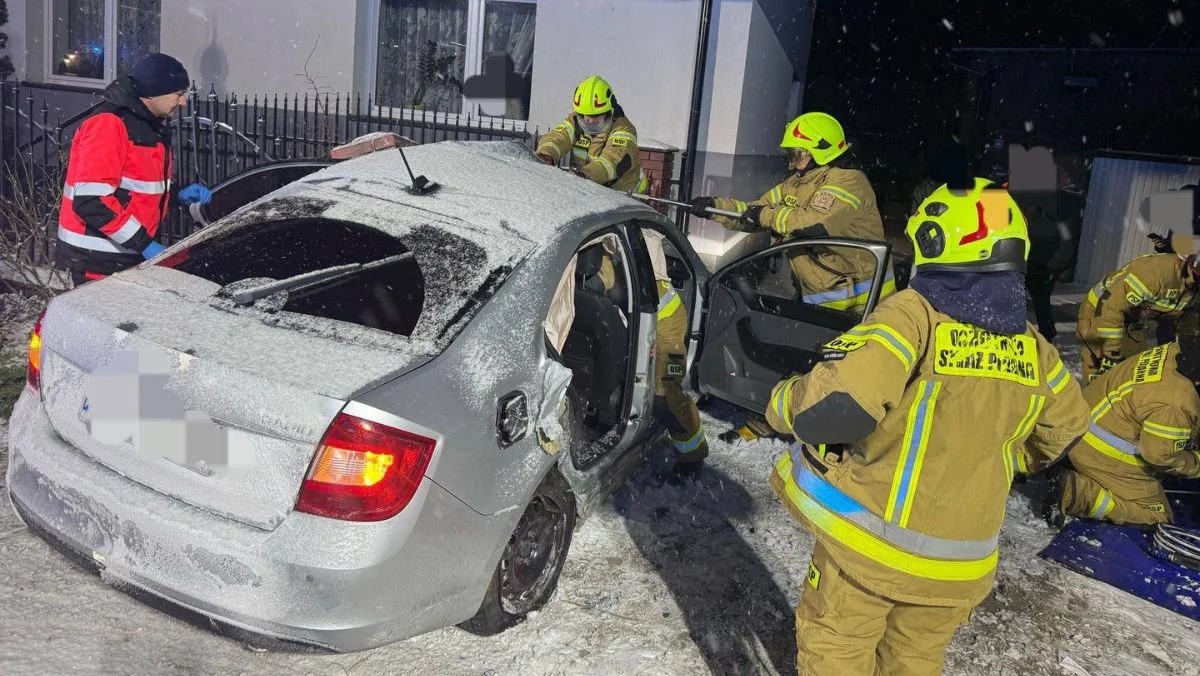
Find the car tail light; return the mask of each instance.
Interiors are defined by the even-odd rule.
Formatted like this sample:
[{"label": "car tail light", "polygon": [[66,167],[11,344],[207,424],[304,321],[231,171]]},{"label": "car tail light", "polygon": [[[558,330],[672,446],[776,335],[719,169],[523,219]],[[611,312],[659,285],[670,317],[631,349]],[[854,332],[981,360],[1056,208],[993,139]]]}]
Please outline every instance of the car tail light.
[{"label": "car tail light", "polygon": [[341,412],[327,430],[301,489],[296,509],[302,512],[348,521],[381,521],[396,515],[408,505],[420,484],[432,456],[436,440]]},{"label": "car tail light", "polygon": [[42,349],[41,328],[45,312],[43,311],[36,322],[30,338],[29,347],[27,373],[27,385],[34,392],[40,395],[41,377],[41,353]]}]

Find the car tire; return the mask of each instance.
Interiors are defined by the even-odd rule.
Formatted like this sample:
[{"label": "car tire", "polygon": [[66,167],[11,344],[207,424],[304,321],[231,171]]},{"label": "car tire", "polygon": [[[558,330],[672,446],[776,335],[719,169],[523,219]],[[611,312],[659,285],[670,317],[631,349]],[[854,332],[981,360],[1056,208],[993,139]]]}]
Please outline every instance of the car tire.
[{"label": "car tire", "polygon": [[475,616],[459,625],[468,632],[483,636],[495,635],[524,621],[530,613],[542,608],[553,595],[567,556],[577,518],[575,497],[566,481],[556,468],[550,471],[535,492],[519,521],[504,550],[494,572],[483,601]]}]

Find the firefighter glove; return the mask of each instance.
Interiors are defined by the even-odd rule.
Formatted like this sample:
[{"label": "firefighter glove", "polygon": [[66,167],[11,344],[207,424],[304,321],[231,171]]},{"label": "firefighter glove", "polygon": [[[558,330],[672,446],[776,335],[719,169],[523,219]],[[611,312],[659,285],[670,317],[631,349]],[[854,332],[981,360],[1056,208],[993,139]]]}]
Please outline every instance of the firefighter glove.
[{"label": "firefighter glove", "polygon": [[753,226],[760,226],[760,215],[765,205],[757,204],[748,207],[742,214],[739,220],[742,224]]},{"label": "firefighter glove", "polygon": [[1174,250],[1170,240],[1172,233],[1169,230],[1166,236],[1155,233],[1148,234],[1147,237],[1152,240],[1155,252],[1158,253],[1174,253]]},{"label": "firefighter glove", "polygon": [[150,241],[152,242],[142,250],[141,254],[144,259],[148,260],[156,256],[164,251],[165,247],[161,244],[155,241]]},{"label": "firefighter glove", "polygon": [[184,204],[191,204],[196,203],[203,204],[207,204],[211,201],[212,193],[206,186],[198,183],[193,183],[180,190],[179,195],[179,200]]},{"label": "firefighter glove", "polygon": [[690,213],[695,216],[702,217],[706,216],[709,210],[715,207],[715,198],[707,196],[701,196],[691,200]]}]

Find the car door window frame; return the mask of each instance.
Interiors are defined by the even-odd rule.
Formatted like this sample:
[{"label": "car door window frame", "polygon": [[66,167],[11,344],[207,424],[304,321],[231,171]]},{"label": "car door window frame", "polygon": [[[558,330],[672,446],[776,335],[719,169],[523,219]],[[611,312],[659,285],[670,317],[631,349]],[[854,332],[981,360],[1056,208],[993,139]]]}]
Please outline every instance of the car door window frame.
[{"label": "car door window frame", "polygon": [[[847,238],[813,238],[810,239],[793,240],[772,246],[741,258],[723,266],[711,276],[706,292],[706,296],[734,269],[755,261],[777,255],[784,255],[787,250],[803,246],[808,247],[822,246],[839,247],[849,247],[864,250],[872,254],[875,259],[871,290],[859,321],[867,316],[878,304],[884,283],[887,267],[891,258],[891,245],[886,242]],[[811,307],[820,307],[807,304]]]},{"label": "car door window frame", "polygon": [[[337,163],[334,159],[302,159],[284,160],[256,165],[224,180],[211,189],[214,196],[246,180],[274,171],[280,171],[302,167],[314,167],[310,174]],[[188,206],[188,214],[199,227],[206,227],[220,218],[210,219],[209,215],[205,213],[204,205],[197,202]],[[261,198],[261,196],[234,207],[227,213],[232,213],[238,209],[255,200]],[[264,195],[280,188],[288,183],[284,183],[274,187]],[[301,180],[303,176],[290,181]]]},{"label": "car door window frame", "polygon": [[[705,289],[705,303],[708,309],[704,320],[702,345],[695,365],[693,382],[698,390],[751,410],[761,410],[766,404],[766,394],[778,381],[766,382],[764,373],[776,371],[772,377],[783,377],[788,371],[780,372],[774,363],[798,359],[818,348],[819,344],[810,345],[790,344],[770,340],[769,333],[762,343],[746,344],[747,337],[759,334],[743,334],[743,330],[752,331],[755,316],[778,337],[781,333],[791,336],[801,334],[832,337],[862,322],[878,304],[890,259],[890,245],[885,242],[843,238],[814,238],[786,242],[746,256],[721,267],[710,279]],[[788,250],[803,246],[851,247],[868,251],[875,260],[871,289],[860,318],[847,314],[846,322],[817,323],[800,318],[788,317],[754,305],[745,293],[732,284],[722,283],[737,269],[770,256],[787,255]],[[718,292],[740,297],[746,308],[728,317],[715,318],[712,313],[720,308],[713,299]],[[787,328],[788,321],[796,328],[808,327],[798,332]],[[718,366],[709,362],[715,359],[724,360]],[[709,374],[710,382],[704,382],[704,372]],[[713,327],[716,321],[723,322],[718,329]],[[764,296],[755,293],[754,300]]]}]

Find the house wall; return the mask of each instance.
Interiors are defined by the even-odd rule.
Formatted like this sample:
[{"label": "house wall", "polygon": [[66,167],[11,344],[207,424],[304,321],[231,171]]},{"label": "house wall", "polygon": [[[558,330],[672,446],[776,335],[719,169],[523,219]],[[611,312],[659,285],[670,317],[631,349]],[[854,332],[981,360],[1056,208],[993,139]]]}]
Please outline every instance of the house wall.
[{"label": "house wall", "polygon": [[[702,143],[692,195],[730,196],[753,200],[779,181],[787,169],[778,147],[784,126],[799,112],[801,87],[795,82],[806,74],[795,65],[806,63],[807,57],[799,58],[780,38],[779,28],[760,2],[722,0],[719,4],[716,44],[709,47],[709,81],[702,119]],[[690,226],[691,238],[700,252],[715,263],[765,245],[766,239],[729,231],[712,222],[693,218]],[[813,14],[812,4],[800,2],[794,5],[790,27],[808,34],[790,37],[790,44],[809,44]]]},{"label": "house wall", "polygon": [[[570,112],[570,96],[578,82],[594,72],[608,78],[642,137],[680,148],[686,147],[701,0],[542,0],[538,5],[529,124],[545,131]],[[368,29],[376,17],[368,16],[369,0],[288,0],[284,13],[279,2],[232,0],[162,0],[161,50],[181,59],[203,93],[213,86],[220,93],[287,93],[313,90],[304,75],[305,65],[321,91],[366,93],[370,89]],[[692,193],[756,197],[778,180],[785,169],[777,148],[783,126],[797,111],[812,26],[813,0],[714,0],[696,178]],[[37,82],[42,76],[43,13],[48,0],[19,0],[27,28],[28,78]],[[714,256],[727,255],[743,237],[708,222],[693,220],[691,228],[698,250]]]},{"label": "house wall", "polygon": [[[312,54],[308,69],[323,92],[348,92],[354,85],[357,0],[287,0],[283,2],[232,0],[161,0],[160,50],[179,59],[203,92],[213,85],[220,93],[287,93],[311,91],[313,87],[304,76],[306,59]],[[45,20],[49,0],[9,0],[10,10],[18,5],[25,29],[8,31],[21,34],[13,61],[21,61],[22,79],[41,82],[47,75],[45,60]]]},{"label": "house wall", "polygon": [[45,44],[45,0],[23,0],[25,34],[23,38],[24,42],[24,53],[22,57],[25,63],[25,79],[39,81],[45,76],[44,59],[43,52]]},{"label": "house wall", "polygon": [[26,55],[27,43],[26,39],[27,31],[26,0],[8,0],[7,5],[9,12],[9,22],[4,26],[0,27],[0,31],[8,34],[8,46],[6,52],[11,56],[15,70],[13,79],[21,80],[25,78],[27,60]]},{"label": "house wall", "polygon": [[355,0],[289,0],[285,3],[237,0],[162,0],[161,50],[176,57],[185,65],[202,92],[213,86],[221,93],[288,93],[313,91],[313,86],[305,77],[305,61],[309,60],[308,71],[322,92],[350,92],[354,87],[355,45],[357,4]]},{"label": "house wall", "polygon": [[543,130],[555,125],[571,112],[571,97],[577,84],[589,75],[599,74],[611,83],[620,102],[642,135],[680,148],[685,147],[700,4],[699,0],[551,0],[538,3],[530,113],[530,122]]},{"label": "house wall", "polygon": [[[597,73],[608,79],[642,138],[652,138],[680,148],[686,148],[691,99],[692,79],[701,4],[699,0],[556,0],[539,4],[535,49],[530,122],[543,130],[556,124],[570,112],[570,97],[577,83],[589,75]],[[785,167],[777,150],[783,127],[797,112],[795,73],[803,74],[812,23],[812,2],[765,0],[714,0],[694,195],[705,194],[756,197],[780,179]],[[693,218],[690,227],[691,240],[708,262],[715,264],[743,248],[763,244],[709,222]]]}]

